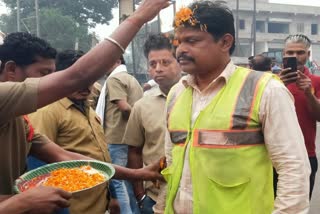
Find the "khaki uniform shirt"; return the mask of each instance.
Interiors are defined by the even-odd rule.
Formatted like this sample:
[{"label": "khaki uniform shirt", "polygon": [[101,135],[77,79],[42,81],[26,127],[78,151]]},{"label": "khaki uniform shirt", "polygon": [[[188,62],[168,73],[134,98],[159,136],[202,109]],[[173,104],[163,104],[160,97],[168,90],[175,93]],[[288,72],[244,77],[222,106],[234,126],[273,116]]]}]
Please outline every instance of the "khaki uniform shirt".
[{"label": "khaki uniform shirt", "polygon": [[105,134],[108,144],[121,144],[124,132],[128,121],[124,119],[120,110],[117,105],[112,101],[121,100],[126,100],[131,107],[133,106],[136,101],[143,97],[143,91],[137,80],[126,72],[121,72],[111,76],[107,79],[106,96],[106,105],[105,128]]},{"label": "khaki uniform shirt", "polygon": [[88,98],[88,102],[90,106],[94,109],[96,109],[96,108],[98,101],[100,93],[101,93],[102,87],[98,82],[95,82],[93,85],[91,92]]},{"label": "khaki uniform shirt", "polygon": [[28,79],[22,83],[6,82],[0,83],[0,137],[1,141],[0,158],[0,194],[13,194],[12,188],[15,180],[26,171],[26,159],[32,144],[30,143],[38,143],[46,141],[48,140],[35,132],[32,142],[28,142],[27,137],[29,133],[29,128],[22,116],[23,115],[36,111],[37,107],[38,91],[39,79]]},{"label": "khaki uniform shirt", "polygon": [[[101,126],[99,117],[96,114],[94,110],[87,105],[85,114],[76,108],[73,102],[67,98],[64,98],[43,108],[34,113],[29,116],[33,125],[40,133],[45,135],[57,144],[66,150],[84,155],[101,161],[110,162],[110,159],[105,140],[102,126]],[[94,191],[74,194],[71,200],[70,214],[83,214],[87,213],[104,214],[107,206],[107,188],[105,185],[99,188],[95,188]]]},{"label": "khaki uniform shirt", "polygon": [[[165,113],[166,95],[162,93],[158,87],[154,89],[151,89],[149,93],[141,99],[135,103],[131,113],[123,139],[123,143],[126,144],[137,147],[143,147],[143,151],[142,156],[144,164],[148,165],[158,160],[164,156],[164,143],[166,130]],[[155,188],[152,182],[146,182],[145,189],[148,195],[156,202],[159,189]]]}]

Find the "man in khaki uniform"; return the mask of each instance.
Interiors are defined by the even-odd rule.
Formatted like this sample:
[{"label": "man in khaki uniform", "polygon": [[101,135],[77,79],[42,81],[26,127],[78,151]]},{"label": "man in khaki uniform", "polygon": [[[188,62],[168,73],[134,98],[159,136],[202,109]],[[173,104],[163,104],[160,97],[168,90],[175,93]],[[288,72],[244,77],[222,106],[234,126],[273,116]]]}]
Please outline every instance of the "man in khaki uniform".
[{"label": "man in khaki uniform", "polygon": [[[0,79],[2,83],[0,85],[0,135],[2,142],[0,154],[0,159],[1,163],[0,170],[0,194],[9,196],[1,196],[0,201],[6,200],[13,193],[12,188],[15,179],[25,172],[26,168],[26,158],[29,153],[37,155],[42,150],[44,154],[38,156],[48,156],[45,160],[49,162],[58,157],[53,157],[53,154],[58,151],[61,152],[58,148],[52,147],[49,139],[35,132],[26,116],[21,116],[31,112],[36,111],[39,100],[39,83],[40,79],[29,79],[20,83],[6,82],[4,81],[22,81],[28,76],[39,77],[55,71],[55,59],[56,51],[45,41],[25,33],[15,33],[7,36],[4,41],[4,44],[0,46],[0,60],[3,62],[1,66]],[[71,198],[71,194],[63,191],[50,193],[53,188],[46,188],[36,193],[40,195],[44,192],[48,193],[48,199],[41,199],[44,204],[48,206],[48,210],[52,210],[51,207],[64,207],[69,205],[67,199]],[[38,204],[41,201],[29,195],[30,199],[34,199]],[[78,155],[69,153],[70,156],[80,158]],[[34,204],[34,211],[41,205]],[[14,49],[19,47],[19,53]],[[21,59],[21,55],[26,56]],[[24,206],[28,206],[26,201]],[[53,151],[47,149],[53,148]],[[62,154],[67,154],[62,151]]]},{"label": "man in khaki uniform", "polygon": [[[0,83],[0,134],[2,142],[0,154],[0,212],[13,214],[24,212],[32,213],[36,212],[51,213],[60,208],[69,206],[68,200],[72,195],[62,190],[48,187],[36,187],[33,192],[23,193],[17,197],[11,197],[13,181],[24,172],[26,165],[26,157],[29,152],[47,163],[75,159],[84,159],[84,156],[64,150],[47,139],[36,134],[31,126],[23,116],[64,97],[91,84],[104,74],[104,69],[110,68],[143,24],[155,17],[162,8],[169,5],[168,0],[145,0],[141,6],[134,14],[121,24],[111,36],[86,54],[65,72],[57,72],[50,75],[42,76],[54,70],[54,61],[52,57],[52,49],[46,42],[27,33],[15,33],[7,36],[0,48],[0,81],[6,83]],[[122,179],[137,179],[152,180],[161,178],[158,172],[159,166],[155,165],[142,170],[131,170],[115,165],[115,178]],[[42,77],[33,79],[25,79],[29,77]]]},{"label": "man in khaki uniform", "polygon": [[[67,97],[40,109],[35,113],[29,115],[32,125],[42,134],[46,136],[51,140],[66,150],[78,153],[100,161],[111,162],[107,148],[103,130],[100,119],[96,114],[94,110],[90,107],[87,99],[93,86],[90,87],[74,93]],[[71,205],[69,209],[71,214],[84,214],[88,213],[103,214],[106,212],[107,204],[107,186],[103,185],[98,188],[94,188],[94,192],[77,193],[71,200]],[[77,61],[84,53],[81,51],[68,50],[57,54],[56,63],[57,70],[63,70],[69,67]]]},{"label": "man in khaki uniform", "polygon": [[[108,77],[102,90],[101,97],[98,103],[97,111],[102,120],[104,120],[105,133],[112,162],[121,166],[127,166],[127,159],[128,145],[122,143],[122,139],[133,104],[143,96],[143,91],[137,80],[132,75],[128,74],[123,57],[121,57],[109,71],[110,75]],[[112,196],[118,199],[120,206],[121,213],[135,213],[135,210],[138,210],[131,185],[125,181],[115,180],[111,180],[111,192]],[[105,99],[105,106],[101,106],[101,102],[104,97]],[[105,116],[100,114],[105,113]]]},{"label": "man in khaki uniform", "polygon": [[[164,142],[166,129],[165,116],[165,110],[166,96],[173,85],[178,82],[181,76],[181,72],[177,62],[174,56],[173,48],[168,38],[160,34],[161,35],[151,35],[144,44],[144,53],[148,60],[148,69],[151,78],[159,85],[152,89],[141,99],[135,103],[128,121],[127,127],[122,142],[129,145],[128,162],[128,167],[133,168],[141,168],[145,165],[149,165],[156,160],[164,156]],[[157,201],[157,197],[159,193],[159,189],[154,186],[151,182],[146,182],[144,187],[142,182],[134,182],[134,189],[135,195],[140,206],[141,213],[153,213],[152,207]]]}]

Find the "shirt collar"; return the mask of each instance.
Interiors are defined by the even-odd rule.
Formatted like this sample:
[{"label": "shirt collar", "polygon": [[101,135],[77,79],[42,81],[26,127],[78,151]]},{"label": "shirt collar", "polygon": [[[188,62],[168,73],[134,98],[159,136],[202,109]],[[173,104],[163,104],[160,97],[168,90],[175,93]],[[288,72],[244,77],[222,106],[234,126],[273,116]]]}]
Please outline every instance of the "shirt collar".
[{"label": "shirt collar", "polygon": [[156,96],[154,97],[161,96],[162,96],[166,98],[167,96],[166,94],[162,92],[159,86],[160,85],[157,85],[153,87],[148,91],[146,91],[148,92],[144,94],[150,96]]},{"label": "shirt collar", "polygon": [[[236,69],[237,67],[233,62],[231,59],[230,61],[225,68],[221,74],[215,79],[211,82],[205,90],[212,87],[216,83],[221,80],[225,81],[225,84],[227,84],[230,78]],[[189,75],[182,77],[182,82],[185,87],[189,87],[189,86],[195,89],[198,89],[198,87],[196,84],[195,79],[193,75]]]},{"label": "shirt collar", "polygon": [[66,98],[64,98],[59,101],[65,109],[69,109],[73,104],[73,103],[70,99]]},{"label": "shirt collar", "polygon": [[117,66],[111,73],[108,78],[115,75],[116,74],[123,72],[127,72],[127,68],[126,65],[120,64],[122,65]]},{"label": "shirt collar", "polygon": [[68,98],[64,98],[59,101],[66,110],[67,110],[73,106],[75,108],[84,114],[86,114],[89,108],[89,103],[88,105],[87,101],[85,102],[84,109],[80,108],[71,100]]}]

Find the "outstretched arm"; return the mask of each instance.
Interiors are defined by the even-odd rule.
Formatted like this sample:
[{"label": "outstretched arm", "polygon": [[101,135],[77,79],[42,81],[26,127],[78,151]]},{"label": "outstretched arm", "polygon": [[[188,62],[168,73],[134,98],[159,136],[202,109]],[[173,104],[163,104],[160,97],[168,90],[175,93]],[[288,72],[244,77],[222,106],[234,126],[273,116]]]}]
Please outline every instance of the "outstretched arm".
[{"label": "outstretched arm", "polygon": [[[62,161],[75,160],[91,160],[93,159],[76,153],[67,151],[52,142],[48,138],[48,142],[44,143],[36,143],[32,145],[31,149],[30,154],[43,161],[49,163]],[[112,165],[115,169],[115,173],[114,178],[124,180],[149,180],[154,181],[163,179],[160,173],[160,162],[156,162],[148,166],[140,169],[131,169],[123,167],[116,165]]]},{"label": "outstretched arm", "polygon": [[[102,76],[104,75],[106,69],[110,68],[119,58],[123,51],[113,42],[109,40],[105,40],[98,45],[78,60],[75,64],[68,68],[67,67],[68,72],[57,72],[41,78],[38,91],[38,109],[63,97],[69,94],[93,83]],[[137,33],[144,23],[150,20],[156,16],[162,8],[169,6],[169,0],[144,0],[140,6],[132,15],[119,25],[119,27],[109,36],[124,48],[126,48],[135,35]]]}]

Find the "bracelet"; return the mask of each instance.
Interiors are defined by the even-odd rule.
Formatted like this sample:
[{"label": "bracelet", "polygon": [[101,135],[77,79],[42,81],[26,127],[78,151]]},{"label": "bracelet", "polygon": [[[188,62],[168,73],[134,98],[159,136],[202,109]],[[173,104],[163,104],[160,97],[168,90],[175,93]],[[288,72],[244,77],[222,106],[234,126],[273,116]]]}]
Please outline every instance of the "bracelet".
[{"label": "bracelet", "polygon": [[136,203],[141,204],[142,201],[143,203],[143,201],[146,197],[148,195],[144,194],[141,199]]},{"label": "bracelet", "polygon": [[110,37],[106,37],[105,40],[109,41],[115,45],[119,48],[120,48],[123,54],[125,53],[125,49],[121,46],[123,45],[118,44],[120,43],[118,42],[112,38]]}]

